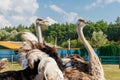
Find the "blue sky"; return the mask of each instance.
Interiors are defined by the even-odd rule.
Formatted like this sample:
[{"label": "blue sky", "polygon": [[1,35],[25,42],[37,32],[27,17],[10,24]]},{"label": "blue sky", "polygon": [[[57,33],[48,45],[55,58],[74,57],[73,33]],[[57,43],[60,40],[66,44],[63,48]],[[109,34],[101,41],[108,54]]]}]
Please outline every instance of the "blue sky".
[{"label": "blue sky", "polygon": [[35,19],[38,17],[44,18],[48,18],[48,17],[53,20],[57,21],[59,23],[66,23],[64,22],[74,23],[76,22],[78,18],[85,18],[86,20],[90,20],[95,22],[102,19],[105,21],[109,22],[113,22],[114,23],[117,17],[120,16],[120,0],[20,0],[0,0],[0,27],[9,26],[15,26],[19,24],[28,25],[29,25],[33,22],[35,22]]}]

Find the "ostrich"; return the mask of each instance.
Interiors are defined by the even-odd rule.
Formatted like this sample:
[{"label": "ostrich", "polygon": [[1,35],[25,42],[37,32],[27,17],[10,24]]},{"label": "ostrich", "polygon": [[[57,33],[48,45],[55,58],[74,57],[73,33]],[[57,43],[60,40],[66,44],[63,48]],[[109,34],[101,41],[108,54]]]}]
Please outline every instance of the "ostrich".
[{"label": "ostrich", "polygon": [[77,26],[77,31],[78,35],[81,39],[88,52],[89,60],[88,64],[89,66],[89,74],[93,76],[95,78],[92,80],[105,80],[104,75],[103,67],[102,66],[100,61],[98,57],[91,46],[85,38],[83,33],[83,29],[87,24],[88,22],[83,19],[78,19]]},{"label": "ostrich", "polygon": [[[16,70],[12,71],[8,71],[0,73],[0,80],[34,80],[34,79],[38,73],[38,72],[37,68],[40,61],[39,60],[35,62],[34,65],[35,66],[34,69],[31,69],[28,65],[28,67],[22,70],[14,71]],[[39,80],[41,80],[40,78]],[[37,78],[37,80],[38,80],[38,79]]]},{"label": "ostrich", "polygon": [[[82,40],[89,53],[89,61],[90,62],[86,63],[87,62],[81,61],[81,59],[77,57],[70,57],[75,60],[74,61],[78,63],[79,62],[84,66],[87,65],[86,69],[81,70],[81,68],[85,68],[86,67],[82,67],[82,66],[75,68],[77,69],[71,68],[67,68],[63,69],[61,68],[65,75],[63,75],[68,77],[68,79],[72,80],[77,80],[75,79],[86,80],[104,80],[104,74],[103,69],[98,57],[95,53],[91,46],[90,45],[85,38],[82,31],[84,27],[87,23],[85,20],[81,19],[79,19],[77,25],[77,30],[78,34]],[[61,59],[58,55],[58,53],[57,53],[55,48],[52,48],[44,44],[43,45],[42,34],[40,28],[41,25],[45,24],[45,21],[42,19],[37,19],[36,21],[36,25],[37,33],[40,33],[37,36],[39,37],[38,42],[40,47],[39,49],[44,52],[48,54],[49,56],[54,58],[58,65],[60,68],[60,66],[63,67],[62,63],[63,63]],[[74,74],[75,73],[75,74],[79,74],[79,75],[75,77],[74,75],[73,76],[71,75]],[[71,78],[71,77],[74,78],[72,79]],[[83,64],[85,63],[85,65]],[[85,79],[86,78],[88,79]]]},{"label": "ostrich", "polygon": [[64,80],[63,74],[61,70],[59,69],[57,64],[55,60],[51,57],[45,57],[47,58],[43,58],[39,64],[38,67],[38,73],[44,73],[45,79],[48,80]]},{"label": "ostrich", "polygon": [[21,36],[22,40],[26,42],[21,43],[23,44],[21,48],[19,49],[24,50],[30,50],[34,48],[35,50],[38,46],[38,39],[35,35],[30,32],[23,32]]},{"label": "ostrich", "polygon": [[[53,46],[53,48],[45,44],[44,43],[44,47],[38,48],[41,50],[46,53],[51,57],[54,58],[57,63],[59,67],[63,72],[64,73],[64,77],[66,77],[66,79],[71,80],[92,80],[92,79],[91,75],[88,75],[86,71],[85,73],[86,70],[83,69],[83,70],[80,69],[84,67],[85,69],[84,64],[84,62],[80,60],[82,59],[80,59],[75,61],[79,63],[80,61],[80,64],[84,65],[79,67],[81,68],[78,67],[77,69],[71,68],[66,68],[63,64],[63,62],[59,56],[55,48]],[[44,20],[39,19],[35,20],[38,21],[35,23],[37,23],[36,27],[39,27],[39,25],[44,25],[42,24],[46,25],[45,24]],[[39,42],[40,44],[38,45],[43,45],[42,39],[41,42]],[[79,74],[79,75],[75,77],[75,74]],[[42,37],[42,33],[41,33],[37,36],[41,35]],[[39,31],[37,28],[38,32],[39,32]],[[41,40],[42,38],[43,37],[40,38]],[[37,40],[39,41],[39,39]],[[86,63],[85,65],[87,65]]]},{"label": "ostrich", "polygon": [[0,70],[4,69],[6,66],[8,62],[8,59],[6,58],[2,58],[0,61]]},{"label": "ostrich", "polygon": [[46,53],[51,57],[54,58],[61,70],[63,69],[62,66],[62,59],[61,61],[60,57],[57,52],[55,47],[52,48],[51,46],[47,45],[46,44],[44,40],[42,38],[41,26],[44,25],[46,25],[47,22],[49,22],[43,19],[38,18],[37,20],[36,18],[36,29],[38,40],[38,45],[40,50]]},{"label": "ostrich", "polygon": [[42,50],[37,49],[33,49],[31,50],[26,53],[26,59],[28,60],[28,64],[32,70],[34,67],[34,62],[37,62],[35,61],[40,60],[41,62],[42,58],[45,58],[49,56],[44,52],[40,51]]},{"label": "ostrich", "polygon": [[22,33],[21,38],[25,41],[29,41],[27,40],[34,41],[38,42],[38,40],[36,36],[30,32],[23,32],[23,35]]},{"label": "ostrich", "polygon": [[[25,51],[19,51],[18,54],[20,54],[21,56],[20,58],[21,58],[21,60],[25,61],[24,60],[27,60],[27,63],[25,62],[23,66],[24,68],[24,65],[25,65],[25,70],[27,66],[27,68],[29,67],[32,70],[35,68],[37,70],[37,72],[39,71],[37,70],[38,69],[37,67],[39,66],[36,67],[35,65],[37,65],[38,63],[35,63],[39,61],[39,64],[42,58],[44,58],[47,57],[49,55],[45,54],[45,53],[38,49],[32,49],[32,50],[26,52]],[[40,73],[35,76],[34,76],[34,80],[44,80],[44,76],[43,73],[40,74]],[[22,63],[20,63],[22,65]],[[37,68],[37,69],[36,68]]]}]

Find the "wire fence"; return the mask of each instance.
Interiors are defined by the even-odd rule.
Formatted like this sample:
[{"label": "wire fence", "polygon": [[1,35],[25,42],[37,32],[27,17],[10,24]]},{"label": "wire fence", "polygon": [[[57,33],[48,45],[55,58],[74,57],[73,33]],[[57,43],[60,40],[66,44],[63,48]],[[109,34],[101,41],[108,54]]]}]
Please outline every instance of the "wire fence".
[{"label": "wire fence", "polygon": [[[120,56],[99,56],[100,59],[102,64],[120,64]],[[78,54],[80,56],[81,55],[80,50],[57,50],[57,51],[63,59],[63,57],[65,57],[69,56],[73,54]],[[19,55],[17,54],[18,55],[14,54],[0,54],[0,59],[5,58],[7,58],[9,62],[13,63],[14,62],[18,62],[19,60]],[[88,55],[84,55],[83,57],[86,61],[90,59],[89,58]]]},{"label": "wire fence", "polygon": [[0,54],[0,59],[5,58],[7,58],[9,62],[13,63],[14,62],[18,62],[19,60],[19,55],[13,54]]}]

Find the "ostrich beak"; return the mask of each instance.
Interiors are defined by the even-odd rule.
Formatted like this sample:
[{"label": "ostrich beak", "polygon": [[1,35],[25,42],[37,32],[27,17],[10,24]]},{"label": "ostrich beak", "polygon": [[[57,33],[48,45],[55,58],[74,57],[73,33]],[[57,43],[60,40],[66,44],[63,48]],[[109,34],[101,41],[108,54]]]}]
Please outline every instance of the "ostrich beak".
[{"label": "ostrich beak", "polygon": [[86,21],[85,24],[90,24],[90,22]]}]

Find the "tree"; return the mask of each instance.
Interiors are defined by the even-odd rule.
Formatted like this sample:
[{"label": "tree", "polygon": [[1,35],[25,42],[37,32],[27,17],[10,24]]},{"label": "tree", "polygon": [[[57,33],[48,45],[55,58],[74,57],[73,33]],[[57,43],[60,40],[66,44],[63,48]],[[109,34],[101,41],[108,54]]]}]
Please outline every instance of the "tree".
[{"label": "tree", "polygon": [[29,27],[28,29],[33,33],[36,34],[35,25],[33,22]]},{"label": "tree", "polygon": [[21,32],[26,28],[21,24],[17,26],[17,31],[20,32]]},{"label": "tree", "polygon": [[95,31],[101,31],[105,33],[107,30],[108,26],[107,22],[106,22],[102,20],[98,21],[97,21],[94,26],[96,28]]},{"label": "tree", "polygon": [[5,30],[0,30],[0,40],[7,40],[7,38],[9,34],[10,33]]},{"label": "tree", "polygon": [[95,23],[91,22],[90,24],[85,27],[84,28],[83,33],[84,33],[86,38],[87,38],[89,41],[92,36],[92,34],[95,30],[95,26],[94,28]]},{"label": "tree", "polygon": [[116,21],[114,21],[118,24],[120,24],[120,17],[117,17]]},{"label": "tree", "polygon": [[99,56],[120,56],[120,47],[118,45],[112,44],[108,44],[110,45],[102,46],[99,48],[98,47],[99,52]]},{"label": "tree", "polygon": [[7,38],[8,41],[11,41],[9,40],[13,41],[17,41],[18,38],[16,37],[15,36],[19,33],[15,30],[14,30],[10,32],[8,37]]},{"label": "tree", "polygon": [[119,25],[110,23],[108,29],[107,27],[107,32],[106,32],[108,40],[113,41],[111,40],[118,41],[120,40],[120,26]]},{"label": "tree", "polygon": [[53,37],[51,36],[47,36],[46,40],[47,40],[48,43],[54,44],[55,41]]},{"label": "tree", "polygon": [[108,41],[106,37],[108,37],[104,34],[102,33],[104,32],[100,31],[98,32],[93,32],[91,40],[91,43],[94,48],[97,48],[104,45],[104,43],[105,45],[107,41]]},{"label": "tree", "polygon": [[50,26],[47,27],[49,28],[45,31],[44,32],[45,38],[47,38],[47,36],[52,36],[53,38],[57,37],[58,41],[57,45],[58,44],[59,45],[63,42],[67,41],[69,38],[72,39],[77,39],[76,32],[75,24],[71,24],[65,23],[67,24],[54,24]]},{"label": "tree", "polygon": [[[78,39],[70,40],[70,44],[71,48],[83,48],[84,46],[81,40],[80,39],[79,37]],[[63,48],[68,48],[68,41],[64,41],[66,42],[64,42],[59,46],[65,47]]]}]

